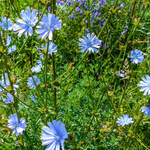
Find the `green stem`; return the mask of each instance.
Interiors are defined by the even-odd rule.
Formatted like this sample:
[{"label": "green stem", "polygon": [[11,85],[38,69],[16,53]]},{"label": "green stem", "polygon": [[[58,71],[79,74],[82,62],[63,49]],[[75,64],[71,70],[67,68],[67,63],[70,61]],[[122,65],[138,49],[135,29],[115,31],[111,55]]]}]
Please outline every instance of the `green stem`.
[{"label": "green stem", "polygon": [[132,7],[131,18],[132,18],[135,7],[136,3],[136,0],[134,0],[133,6]]},{"label": "green stem", "polygon": [[[19,49],[17,54],[12,63],[12,66],[13,64],[22,50],[27,42],[30,36],[28,36],[23,44],[20,49]],[[41,16],[36,24],[33,28],[33,32],[34,30],[38,24],[39,22],[42,18],[44,14],[47,7],[47,2],[46,5],[43,11]]]},{"label": "green stem", "polygon": [[67,1],[59,11],[60,12],[56,13],[56,16],[58,16],[58,15],[63,9],[67,4],[69,1],[70,0],[67,0]]},{"label": "green stem", "polygon": [[[62,83],[64,81],[75,71],[85,58],[88,53],[86,53],[81,60],[77,65],[70,73],[71,74],[69,74],[59,83]],[[53,81],[52,85],[54,83]]]},{"label": "green stem", "polygon": [[[85,64],[86,62],[85,66],[87,70],[88,82],[89,86],[88,87],[90,90],[89,95],[90,93],[90,98],[92,99],[92,103],[93,101],[91,91],[90,85],[91,86],[89,77],[90,75],[89,74],[88,61],[88,57],[84,58],[86,59]],[[91,35],[91,29],[90,16],[90,0],[88,0],[88,28]],[[87,54],[86,56],[88,56]],[[94,108],[94,105],[93,106]]]},{"label": "green stem", "polygon": [[32,72],[31,74],[32,80],[33,80],[37,90],[38,95],[41,99],[43,102],[44,105],[44,101],[42,97],[41,98],[41,94],[37,85],[33,77]]},{"label": "green stem", "polygon": [[[131,125],[130,129],[131,128],[132,131],[133,129],[133,133],[131,134],[136,135],[137,131],[138,133],[139,125],[140,123],[143,118],[143,113],[141,117],[135,125],[135,123]],[[131,136],[127,138],[127,143],[128,143],[132,140],[131,137]],[[130,144],[129,143],[128,148],[130,148]]]},{"label": "green stem", "polygon": [[[107,87],[103,92],[102,96],[99,100],[97,105],[94,111],[93,110],[93,114],[91,120],[87,129],[85,132],[83,140],[84,138],[85,140],[88,133],[90,130],[90,128],[92,124],[92,122],[98,109],[100,102],[102,102],[103,97],[104,97],[106,90],[107,92]],[[83,141],[86,142],[86,140]]]},{"label": "green stem", "polygon": [[[14,89],[13,89],[13,84],[10,77],[10,78],[9,69],[8,70],[7,59],[6,59],[6,55],[4,55],[4,61],[5,63],[4,62],[6,70],[8,77],[11,86],[12,94],[14,99],[14,106],[18,117],[18,120],[19,120],[19,115],[18,115],[18,111],[17,111],[17,100],[15,99],[15,96],[14,96]],[[8,20],[6,19],[6,43],[7,43],[7,30],[8,30]],[[6,4],[6,13],[7,13],[7,3],[6,0],[5,0],[5,4]],[[5,75],[4,75],[5,76]],[[4,78],[5,78],[5,77]]]},{"label": "green stem", "polygon": [[139,140],[140,139],[135,138],[142,146],[148,150],[150,150],[146,145]]},{"label": "green stem", "polygon": [[[55,57],[54,53],[52,53],[52,57],[53,69],[53,82],[55,82],[56,78],[55,64]],[[56,89],[54,86],[54,92],[53,90],[54,94],[54,106],[56,115],[55,116],[55,120],[57,116],[57,107],[56,94]],[[53,14],[56,14],[56,0],[53,0]],[[54,42],[54,32],[53,34],[53,44]]]},{"label": "green stem", "polygon": [[20,19],[20,14],[19,13],[15,7],[12,1],[10,0],[11,3],[18,16]]},{"label": "green stem", "polygon": [[32,57],[32,62],[31,66],[33,66],[33,35],[32,37],[32,43],[31,47]]},{"label": "green stem", "polygon": [[[17,103],[17,99],[15,97],[14,91],[13,84],[11,80],[11,79],[8,68],[7,63],[6,55],[4,55],[4,58],[6,70],[10,84],[11,85],[11,89],[13,97],[14,102],[14,106],[17,116],[17,117],[19,121],[19,116]],[[23,138],[21,135],[20,137],[22,144],[23,148],[24,147],[24,143]]]},{"label": "green stem", "polygon": [[[14,95],[15,99],[16,99],[28,107],[34,110],[35,111],[39,112],[40,114],[41,112],[37,110],[30,106],[30,103],[29,105],[24,102],[20,99]],[[7,93],[12,94],[12,93],[5,88],[0,84],[0,87],[6,91]]]},{"label": "green stem", "polygon": [[88,0],[88,26],[90,34],[91,34],[91,30],[90,17],[90,0]]},{"label": "green stem", "polygon": [[[55,81],[56,74],[55,69],[55,57],[53,52],[52,56],[53,68],[53,81]],[[54,104],[56,115],[57,113],[57,108],[56,95],[56,88],[54,88]]]},{"label": "green stem", "polygon": [[137,17],[138,19],[140,12],[141,14],[140,7],[141,9],[142,0],[139,0],[139,4]]},{"label": "green stem", "polygon": [[[45,71],[46,85],[46,105],[45,103],[46,107],[46,114],[47,112],[47,106],[48,92],[48,88],[47,83],[48,85],[47,80],[47,67],[48,61],[48,57],[49,43],[49,38],[47,41],[47,47],[46,54],[45,67]],[[47,123],[47,117],[46,119],[46,125]]]},{"label": "green stem", "polygon": [[[139,24],[143,18],[145,13],[148,8],[149,5],[147,5],[142,14],[142,15],[139,20],[133,31],[134,32],[131,32],[127,39],[125,46],[123,57],[123,59],[124,59],[128,45],[128,43],[131,38],[135,32],[139,25]],[[121,68],[121,65],[120,66]]]},{"label": "green stem", "polygon": [[[113,13],[113,11],[111,11],[111,13],[108,18],[106,22],[102,28],[99,34],[98,33],[98,37],[99,39],[101,35],[107,24],[108,24]],[[114,7],[114,11],[117,5],[118,1],[118,0],[116,0]]]},{"label": "green stem", "polygon": [[33,145],[26,131],[24,131],[23,134],[24,135],[26,140],[29,141],[31,150],[33,147]]},{"label": "green stem", "polygon": [[[7,46],[7,37],[8,25],[8,18],[7,20],[8,16],[7,15],[6,20],[6,43],[5,43]],[[7,0],[5,0],[6,10],[6,16],[7,14]]]},{"label": "green stem", "polygon": [[54,82],[53,82],[49,84],[53,84],[59,80],[73,68],[71,66],[69,69],[56,79]]},{"label": "green stem", "polygon": [[27,42],[29,38],[29,36],[28,36],[25,41],[21,47],[18,51],[17,54],[12,62],[12,66],[13,64],[17,58],[24,47]]},{"label": "green stem", "polygon": [[38,1],[38,21],[39,19],[39,0]]},{"label": "green stem", "polygon": [[[113,124],[111,128],[110,135],[113,131],[114,127],[116,123],[117,117],[118,112],[120,111],[120,107],[122,103],[125,93],[126,92],[123,92],[121,100],[119,101],[119,105],[117,113],[115,116],[115,118],[113,122]],[[125,90],[124,89],[124,91],[125,91]]]},{"label": "green stem", "polygon": [[23,135],[19,135],[21,142],[21,144],[24,150],[24,146]]}]

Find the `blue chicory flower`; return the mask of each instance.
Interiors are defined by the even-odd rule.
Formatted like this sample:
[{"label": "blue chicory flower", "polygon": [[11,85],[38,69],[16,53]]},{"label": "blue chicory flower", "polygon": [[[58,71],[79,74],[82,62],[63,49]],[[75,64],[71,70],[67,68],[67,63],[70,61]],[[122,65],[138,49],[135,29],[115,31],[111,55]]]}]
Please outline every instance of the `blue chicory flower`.
[{"label": "blue chicory flower", "polygon": [[33,100],[32,101],[36,103],[37,102],[36,98],[38,97],[32,95],[29,97]]},{"label": "blue chicory flower", "polygon": [[37,64],[42,66],[42,64],[41,60],[37,60]]},{"label": "blue chicory flower", "polygon": [[[55,46],[55,44],[51,42],[49,42],[48,55],[52,55],[52,53],[56,53],[57,51],[57,46]],[[41,47],[46,50],[47,48],[47,44],[44,44],[46,45]]]},{"label": "blue chicory flower", "polygon": [[121,124],[122,126],[126,125],[130,125],[128,124],[135,122],[131,120],[134,118],[130,117],[128,116],[130,115],[124,115],[123,113],[123,117],[117,118],[119,120],[117,122],[119,127]]},{"label": "blue chicory flower", "polygon": [[146,95],[148,93],[149,96],[150,94],[150,77],[147,73],[145,76],[147,78],[142,77],[143,81],[140,81],[140,83],[136,85],[141,86],[143,87],[139,90],[141,91],[144,91],[143,95]]},{"label": "blue chicory flower", "polygon": [[42,66],[41,65],[37,65],[31,68],[32,73],[33,72],[38,73],[42,70],[41,69]]},{"label": "blue chicory flower", "polygon": [[[11,36],[6,35],[8,36],[7,37],[6,46],[9,46],[11,42]],[[3,42],[4,44],[4,41]]]},{"label": "blue chicory flower", "polygon": [[68,138],[68,134],[65,128],[65,125],[59,121],[53,120],[53,122],[52,120],[53,124],[49,122],[48,121],[48,126],[50,127],[44,126],[43,128],[44,132],[42,132],[41,140],[43,140],[42,143],[42,145],[48,145],[46,149],[47,150],[59,150],[60,148],[60,144],[61,146],[61,148],[64,150],[64,143],[66,138]]},{"label": "blue chicory flower", "polygon": [[129,27],[127,26],[123,27],[126,29]]},{"label": "blue chicory flower", "polygon": [[40,58],[43,59],[44,58],[44,54],[42,53],[38,53],[40,54]]},{"label": "blue chicory flower", "polygon": [[[2,41],[4,45],[9,46],[11,42],[11,36],[6,35],[8,36],[7,37],[6,44],[4,40]],[[1,32],[1,36],[3,36],[1,31],[0,34]]]},{"label": "blue chicory flower", "polygon": [[[15,84],[13,84],[14,91],[15,90],[20,87],[18,86],[20,85]],[[19,83],[19,82],[20,81],[16,82]]]},{"label": "blue chicory flower", "polygon": [[5,100],[4,98],[4,102],[7,104],[11,103],[12,101],[13,103],[13,96],[9,93],[8,92]]},{"label": "blue chicory flower", "polygon": [[12,52],[16,51],[16,46],[14,45],[8,48],[8,54],[12,53]]},{"label": "blue chicory flower", "polygon": [[[10,84],[7,73],[4,74],[4,76],[2,76],[0,83],[4,88],[7,88],[7,86],[9,86]],[[5,76],[5,77],[4,77]]]},{"label": "blue chicory flower", "polygon": [[143,113],[143,114],[148,116],[149,118],[150,116],[150,107],[143,107],[141,108]]},{"label": "blue chicory flower", "polygon": [[11,37],[9,36],[7,36],[7,41],[6,46],[9,46],[11,42]]},{"label": "blue chicory flower", "polygon": [[125,31],[121,32],[121,35],[123,35],[127,33],[129,31],[127,30],[123,30]]},{"label": "blue chicory flower", "polygon": [[105,49],[106,45],[104,42],[103,48]]},{"label": "blue chicory flower", "polygon": [[32,14],[30,8],[31,7],[27,7],[27,9],[25,12],[23,9],[23,12],[22,10],[20,14],[22,19],[18,19],[17,17],[16,21],[19,23],[14,24],[13,29],[16,33],[20,33],[18,34],[19,38],[25,31],[25,36],[27,39],[27,34],[28,32],[29,36],[32,36],[33,34],[33,28],[36,24],[38,22],[37,11],[38,10],[32,9]]},{"label": "blue chicory flower", "polygon": [[121,3],[123,4],[120,4],[120,9],[124,7],[125,7],[125,3]]},{"label": "blue chicory flower", "polygon": [[118,76],[122,78],[124,78],[125,77],[123,73],[120,72],[122,71],[119,71]]},{"label": "blue chicory flower", "polygon": [[25,119],[23,118],[21,118],[19,122],[17,115],[18,114],[13,114],[9,116],[8,124],[7,127],[11,129],[11,131],[12,129],[14,134],[15,132],[17,137],[19,134],[22,135],[24,130],[25,130],[27,125],[25,123]]},{"label": "blue chicory flower", "polygon": [[97,38],[96,35],[95,36],[93,32],[90,36],[90,33],[88,33],[87,35],[87,39],[84,35],[82,40],[80,37],[79,41],[81,42],[78,42],[79,47],[80,45],[81,51],[82,52],[84,52],[86,49],[86,54],[89,50],[90,53],[90,51],[94,52],[94,50],[97,54],[98,52],[97,48],[100,48],[101,44],[102,41]]},{"label": "blue chicory flower", "polygon": [[[33,80],[32,77],[29,77],[27,81],[28,81],[27,84],[30,88],[30,89],[34,88],[35,90],[36,86],[35,84],[36,82],[36,84],[39,84],[40,83],[40,79],[36,76],[35,75],[33,76],[34,80],[33,82]],[[34,84],[34,82],[35,81],[35,82]]]},{"label": "blue chicory flower", "polygon": [[50,41],[51,39],[52,41],[52,33],[53,33],[55,29],[59,30],[61,29],[61,25],[62,21],[57,19],[60,19],[54,15],[56,14],[51,14],[49,12],[47,17],[45,14],[41,20],[42,21],[38,23],[41,25],[36,27],[41,29],[37,29],[36,32],[37,34],[41,34],[37,37],[44,39],[46,39],[47,35]]},{"label": "blue chicory flower", "polygon": [[131,58],[132,63],[138,64],[139,63],[143,61],[144,57],[144,55],[141,55],[144,53],[140,50],[136,49],[137,50],[130,51],[130,57],[129,55],[126,57]]},{"label": "blue chicory flower", "polygon": [[[10,19],[8,19],[5,17],[1,17],[1,21],[3,22],[0,22],[0,26],[6,31],[6,24],[7,24],[7,30],[12,30],[13,29],[13,25]],[[6,23],[6,22],[7,22],[7,23]]]},{"label": "blue chicory flower", "polygon": [[[4,74],[5,76],[6,77],[2,76],[0,83],[3,87],[7,89],[7,88],[10,84],[9,79],[7,73]],[[18,89],[19,87],[19,86],[15,84],[13,84],[13,87],[15,91],[17,87]]]}]

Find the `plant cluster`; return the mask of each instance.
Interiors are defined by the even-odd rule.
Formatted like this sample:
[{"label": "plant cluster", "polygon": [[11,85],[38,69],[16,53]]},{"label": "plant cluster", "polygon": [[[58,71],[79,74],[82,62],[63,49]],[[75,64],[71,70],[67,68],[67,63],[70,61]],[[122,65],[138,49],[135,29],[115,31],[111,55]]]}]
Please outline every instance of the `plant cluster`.
[{"label": "plant cluster", "polygon": [[13,149],[24,150],[28,149],[35,150],[86,149],[84,150],[123,149],[150,149],[150,133],[148,132],[150,128],[150,76],[149,61],[150,53],[149,49],[150,11],[150,3],[146,0],[133,1],[109,0],[92,1],[88,0],[55,0],[51,1],[43,0],[33,1],[27,0],[23,1],[3,0],[0,5],[0,11],[2,12],[0,16],[0,116],[0,149]]}]

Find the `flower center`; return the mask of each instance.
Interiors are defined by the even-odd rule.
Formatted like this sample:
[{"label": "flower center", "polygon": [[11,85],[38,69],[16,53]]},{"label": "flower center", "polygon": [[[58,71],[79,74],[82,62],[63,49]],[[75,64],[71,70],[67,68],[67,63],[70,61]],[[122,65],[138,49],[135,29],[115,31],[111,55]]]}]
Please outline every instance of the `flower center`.
[{"label": "flower center", "polygon": [[57,135],[56,138],[57,142],[60,138],[60,136]]},{"label": "flower center", "polygon": [[17,123],[19,122],[15,123],[15,128],[18,127],[19,127],[19,123]]},{"label": "flower center", "polygon": [[52,30],[53,26],[52,23],[51,25],[47,25],[47,29],[48,31]]},{"label": "flower center", "polygon": [[31,26],[31,22],[32,21],[28,20],[26,22],[28,26]]},{"label": "flower center", "polygon": [[87,42],[87,47],[92,47],[92,45],[90,41]]},{"label": "flower center", "polygon": [[137,59],[137,55],[134,55],[133,58],[136,59]]}]

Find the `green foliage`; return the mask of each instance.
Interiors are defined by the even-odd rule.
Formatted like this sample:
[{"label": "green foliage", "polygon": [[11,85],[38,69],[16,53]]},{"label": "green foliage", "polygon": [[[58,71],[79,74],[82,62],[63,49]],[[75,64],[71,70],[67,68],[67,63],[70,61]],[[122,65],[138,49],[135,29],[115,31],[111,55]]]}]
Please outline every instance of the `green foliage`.
[{"label": "green foliage", "polygon": [[[0,45],[0,78],[8,70],[14,85],[19,80],[19,89],[17,89],[17,110],[21,117],[24,117],[28,125],[22,136],[17,136],[7,127],[8,121],[8,117],[15,112],[15,104],[14,102],[7,105],[3,102],[6,92],[3,94],[0,90],[0,149],[22,150],[23,149],[44,150],[46,146],[42,146],[40,138],[43,126],[47,125],[46,122],[52,122],[52,120],[60,120],[64,123],[69,136],[65,143],[65,149],[69,150],[73,149],[86,150],[124,149],[139,150],[150,149],[150,118],[142,114],[141,107],[146,106],[150,103],[150,99],[148,95],[144,95],[138,90],[140,89],[137,85],[145,74],[150,74],[149,66],[150,62],[149,37],[148,33],[150,29],[150,15],[149,6],[147,9],[148,1],[142,3],[138,0],[131,17],[131,14],[134,2],[129,0],[125,2],[126,8],[119,8],[119,5],[125,1],[119,1],[114,9],[114,1],[112,0],[101,6],[100,11],[101,15],[96,18],[91,25],[86,25],[87,22],[92,20],[93,10],[99,6],[92,6],[92,0],[90,11],[83,9],[83,13],[81,16],[75,9],[78,5],[76,4],[64,7],[58,6],[56,12],[61,12],[57,15],[62,21],[62,26],[61,30],[55,31],[53,41],[57,47],[58,52],[52,56],[48,56],[47,73],[48,82],[46,83],[46,72],[44,67],[41,72],[37,74],[41,81],[35,90],[31,90],[27,85],[27,80],[31,75],[31,67],[35,66],[40,57],[40,52],[47,53],[43,50],[38,50],[41,46],[46,44],[46,40],[42,40],[38,39],[38,35],[34,32],[33,36],[29,38],[19,55],[14,52],[8,55],[7,64],[4,61],[4,47]],[[46,0],[37,1],[33,0],[16,1],[10,0],[10,4],[6,6],[5,1],[0,2],[0,17],[7,16],[14,22],[22,10],[26,10],[28,6],[43,12]],[[99,53],[88,53],[86,57],[81,53],[78,45],[79,39],[86,35],[86,29],[90,30],[98,36],[100,33],[99,39],[102,40],[102,45],[99,49]],[[145,56],[143,61],[137,65],[132,63],[130,59],[126,59],[130,51],[136,49],[142,50]],[[129,114],[130,117],[133,117],[134,123],[124,127],[120,126],[116,123],[117,119],[124,114]],[[16,45],[18,51],[26,40],[23,34],[20,38],[12,32],[8,31],[7,34],[13,37],[12,45]],[[32,102],[30,95],[37,95],[37,103]],[[101,21],[105,16],[106,22],[110,15],[109,22],[100,26]],[[120,69],[124,72],[125,78],[117,77]],[[124,36],[120,34],[128,24],[128,31]],[[42,100],[46,101],[46,93],[48,93],[47,111]],[[55,64],[56,74],[54,73],[53,56],[55,59]],[[145,6],[147,10],[142,18],[142,12],[144,11]],[[74,12],[74,19],[68,18]],[[44,57],[41,62],[46,66],[43,62],[47,59]],[[82,58],[83,60],[80,65],[76,67]],[[8,87],[9,93],[12,87]],[[2,40],[7,38],[3,35]],[[54,74],[57,82],[54,81]],[[48,92],[45,90],[48,85]],[[54,90],[56,88],[56,98]],[[55,105],[55,97],[57,101]],[[107,46],[103,47],[104,43]]]}]

